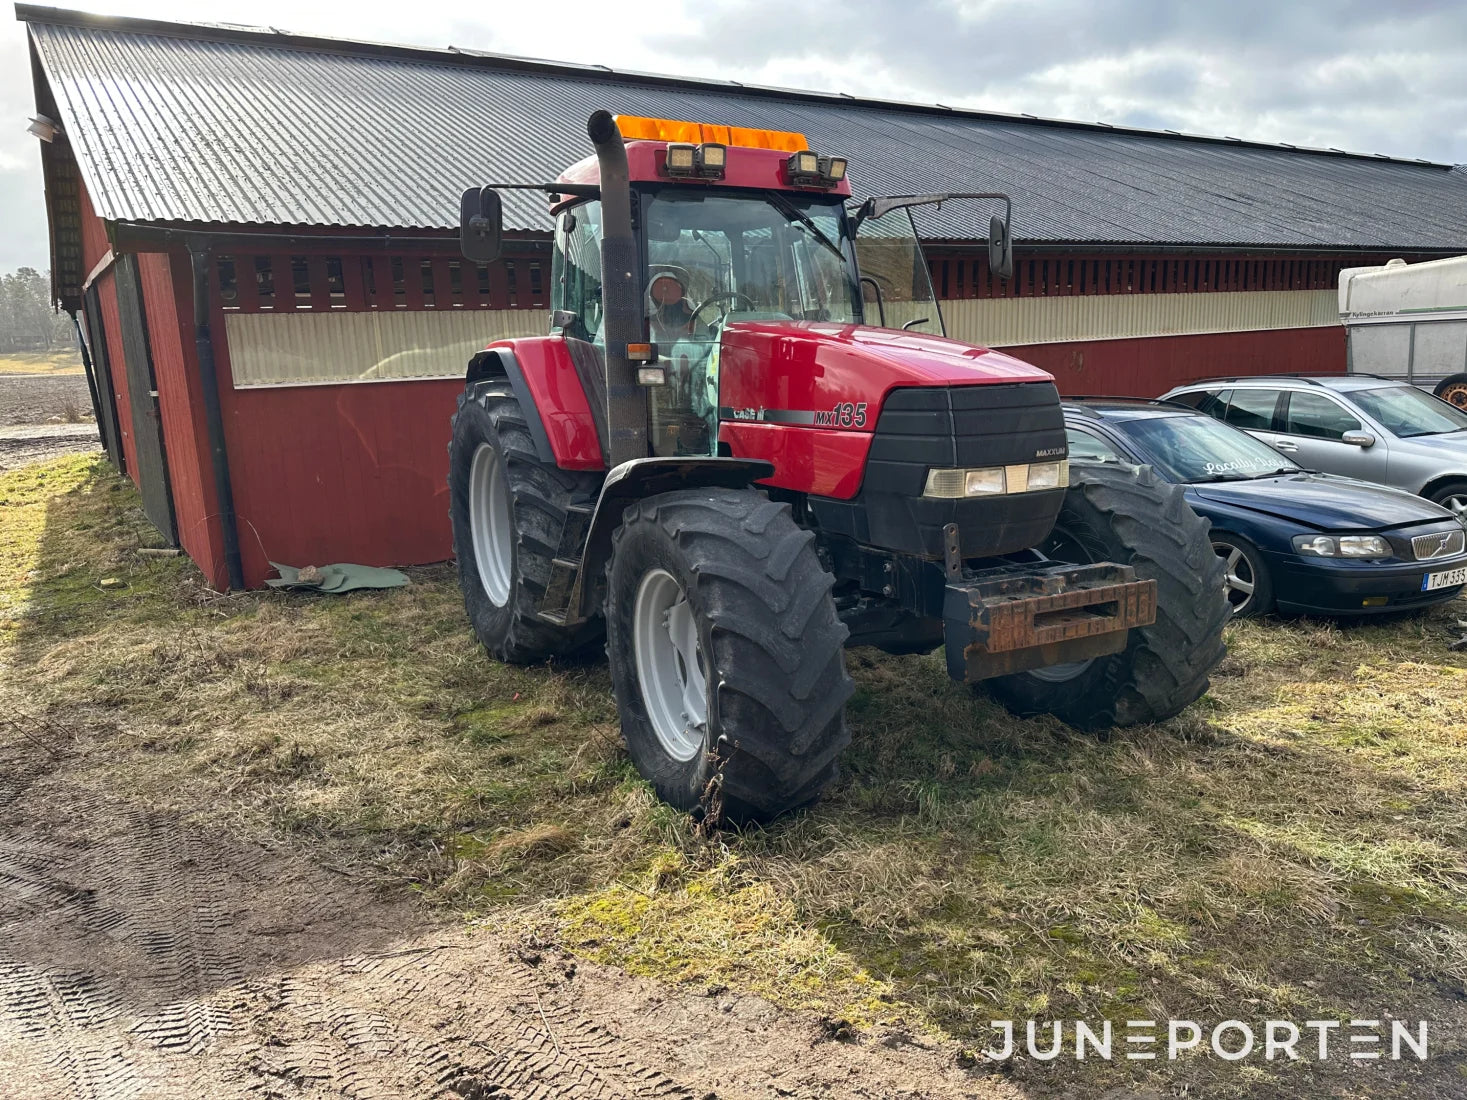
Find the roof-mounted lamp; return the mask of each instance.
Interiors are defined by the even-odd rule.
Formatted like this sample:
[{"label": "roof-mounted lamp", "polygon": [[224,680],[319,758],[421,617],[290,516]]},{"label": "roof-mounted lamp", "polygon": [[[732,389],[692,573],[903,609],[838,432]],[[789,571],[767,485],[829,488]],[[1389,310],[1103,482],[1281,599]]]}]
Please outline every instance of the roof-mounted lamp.
[{"label": "roof-mounted lamp", "polygon": [[59,124],[45,115],[39,114],[29,120],[29,124],[26,128],[28,132],[44,142],[51,143],[62,131]]}]

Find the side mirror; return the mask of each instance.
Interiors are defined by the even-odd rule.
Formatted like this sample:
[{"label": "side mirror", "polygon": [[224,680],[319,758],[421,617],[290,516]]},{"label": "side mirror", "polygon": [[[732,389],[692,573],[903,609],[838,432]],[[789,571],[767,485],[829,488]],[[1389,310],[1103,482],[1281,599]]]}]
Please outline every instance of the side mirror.
[{"label": "side mirror", "polygon": [[502,204],[499,194],[490,188],[470,188],[464,192],[461,201],[460,241],[462,254],[468,259],[480,263],[488,263],[497,260],[501,254],[502,220]]},{"label": "side mirror", "polygon": [[1357,446],[1365,450],[1372,447],[1377,440],[1372,434],[1365,432],[1345,432],[1341,438],[1342,443]]},{"label": "side mirror", "polygon": [[1009,224],[1001,215],[995,215],[991,218],[988,245],[988,262],[990,272],[1002,279],[1010,279],[1013,274],[1013,251]]}]

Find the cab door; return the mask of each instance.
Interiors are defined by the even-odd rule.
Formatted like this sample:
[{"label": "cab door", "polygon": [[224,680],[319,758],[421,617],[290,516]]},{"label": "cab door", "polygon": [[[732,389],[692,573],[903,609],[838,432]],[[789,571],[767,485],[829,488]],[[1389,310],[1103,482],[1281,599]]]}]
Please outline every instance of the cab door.
[{"label": "cab door", "polygon": [[[1388,445],[1381,433],[1365,425],[1358,416],[1327,391],[1286,391],[1281,417],[1281,429],[1273,441],[1275,447],[1306,468],[1383,484],[1387,475]],[[1374,437],[1375,441],[1369,448],[1343,441],[1344,435],[1363,432]]]}]

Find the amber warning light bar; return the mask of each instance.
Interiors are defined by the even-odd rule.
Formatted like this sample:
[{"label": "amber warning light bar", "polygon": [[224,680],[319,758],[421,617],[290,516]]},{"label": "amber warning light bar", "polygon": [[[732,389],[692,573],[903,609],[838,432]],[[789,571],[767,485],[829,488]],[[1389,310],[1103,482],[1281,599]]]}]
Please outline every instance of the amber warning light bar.
[{"label": "amber warning light bar", "polygon": [[616,120],[624,140],[652,140],[668,142],[664,168],[669,176],[683,178],[722,179],[725,173],[728,147],[770,149],[791,154],[786,164],[789,181],[796,185],[829,187],[839,183],[846,177],[846,158],[818,156],[809,150],[807,139],[802,133],[623,115],[617,115]]}]

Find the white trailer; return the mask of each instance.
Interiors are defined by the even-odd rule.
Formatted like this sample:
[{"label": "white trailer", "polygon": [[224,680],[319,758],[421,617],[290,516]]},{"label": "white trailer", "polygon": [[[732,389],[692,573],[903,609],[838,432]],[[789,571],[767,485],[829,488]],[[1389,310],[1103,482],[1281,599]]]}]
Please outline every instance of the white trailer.
[{"label": "white trailer", "polygon": [[1344,269],[1340,274],[1338,296],[1341,321],[1346,326],[1348,371],[1402,379],[1432,391],[1460,408],[1467,408],[1467,256],[1410,264],[1397,258],[1382,266]]}]

